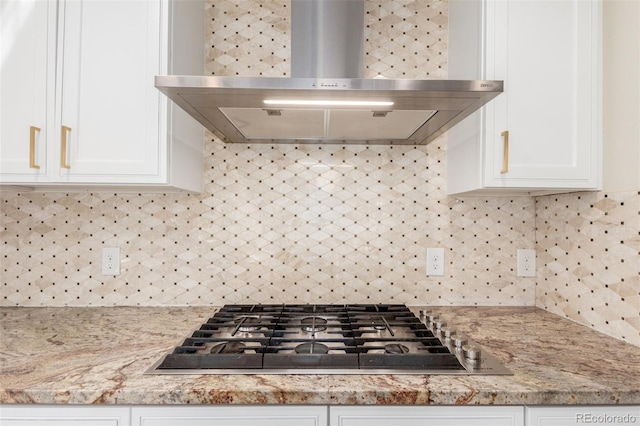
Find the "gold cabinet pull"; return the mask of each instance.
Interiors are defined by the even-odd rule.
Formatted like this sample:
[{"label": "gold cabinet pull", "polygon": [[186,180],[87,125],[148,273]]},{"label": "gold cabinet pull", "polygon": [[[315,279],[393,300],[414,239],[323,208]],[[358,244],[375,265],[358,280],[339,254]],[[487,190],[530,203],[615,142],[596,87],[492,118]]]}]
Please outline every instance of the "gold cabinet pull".
[{"label": "gold cabinet pull", "polygon": [[501,134],[501,135],[503,139],[503,165],[501,170],[500,173],[503,174],[507,173],[509,168],[509,132],[504,130]]},{"label": "gold cabinet pull", "polygon": [[60,167],[66,169],[70,169],[70,165],[67,162],[67,136],[71,129],[71,128],[66,126],[62,126],[61,137],[61,160]]},{"label": "gold cabinet pull", "polygon": [[42,130],[38,127],[34,126],[30,126],[30,140],[29,163],[29,167],[35,169],[40,169],[40,166],[36,164],[35,160],[36,142],[36,132],[40,132]]}]

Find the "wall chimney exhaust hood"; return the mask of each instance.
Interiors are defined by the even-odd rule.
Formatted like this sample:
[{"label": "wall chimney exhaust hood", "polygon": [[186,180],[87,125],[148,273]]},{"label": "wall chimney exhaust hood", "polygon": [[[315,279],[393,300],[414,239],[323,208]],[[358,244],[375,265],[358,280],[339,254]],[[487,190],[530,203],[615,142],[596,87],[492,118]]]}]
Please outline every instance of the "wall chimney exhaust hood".
[{"label": "wall chimney exhaust hood", "polygon": [[503,81],[364,79],[364,0],[292,0],[292,78],[192,76],[156,76],[155,86],[223,141],[233,143],[292,143],[427,144],[502,92]]}]

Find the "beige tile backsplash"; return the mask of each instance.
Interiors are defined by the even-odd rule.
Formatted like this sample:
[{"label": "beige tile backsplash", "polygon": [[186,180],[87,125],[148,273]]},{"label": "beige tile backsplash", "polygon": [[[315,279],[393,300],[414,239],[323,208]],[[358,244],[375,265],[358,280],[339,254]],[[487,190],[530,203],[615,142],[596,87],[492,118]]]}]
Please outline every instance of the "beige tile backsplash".
[{"label": "beige tile backsplash", "polygon": [[[159,194],[45,193],[3,194],[4,249],[2,303],[6,305],[132,305],[254,303],[339,303],[394,302],[414,304],[501,304],[532,305],[534,300],[534,281],[517,279],[513,275],[514,255],[518,247],[533,247],[534,207],[533,199],[458,200],[444,196],[444,152],[438,142],[425,147],[352,146],[226,145],[213,141],[207,144],[206,189],[202,195]],[[121,247],[123,273],[115,278],[100,275],[101,247]],[[426,247],[445,247],[446,277],[425,276]]]},{"label": "beige tile backsplash", "polygon": [[[210,134],[206,135],[205,190],[202,194],[26,193],[2,192],[1,236],[1,306],[220,305],[226,303],[392,303],[452,305],[536,305],[640,346],[640,195],[591,193],[533,198],[452,198],[446,196],[446,140],[442,138],[427,146],[224,145]],[[447,1],[406,0],[389,2],[367,0],[365,75],[395,78],[446,78]],[[214,75],[283,76],[289,75],[289,1],[217,0],[208,3],[205,17],[211,26],[205,44],[210,47],[204,70]],[[515,250],[535,247],[538,252],[538,278],[515,277]],[[122,274],[114,278],[100,275],[100,254],[102,247],[121,247]],[[445,277],[425,276],[426,247],[445,247]]]},{"label": "beige tile backsplash", "polygon": [[536,292],[536,305],[553,312],[634,344],[640,346],[640,191],[611,193],[578,193],[540,197],[536,199],[537,253],[539,263]]}]

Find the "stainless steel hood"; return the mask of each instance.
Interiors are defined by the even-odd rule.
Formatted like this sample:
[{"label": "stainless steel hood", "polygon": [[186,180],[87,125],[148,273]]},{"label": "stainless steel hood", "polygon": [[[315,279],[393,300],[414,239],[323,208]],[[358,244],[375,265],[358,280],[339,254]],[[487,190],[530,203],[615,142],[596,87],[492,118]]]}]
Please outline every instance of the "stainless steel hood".
[{"label": "stainless steel hood", "polygon": [[364,79],[364,0],[292,0],[292,78],[191,76],[156,76],[155,86],[223,141],[234,143],[324,143],[427,144],[502,92],[503,81],[416,80],[394,79]]}]

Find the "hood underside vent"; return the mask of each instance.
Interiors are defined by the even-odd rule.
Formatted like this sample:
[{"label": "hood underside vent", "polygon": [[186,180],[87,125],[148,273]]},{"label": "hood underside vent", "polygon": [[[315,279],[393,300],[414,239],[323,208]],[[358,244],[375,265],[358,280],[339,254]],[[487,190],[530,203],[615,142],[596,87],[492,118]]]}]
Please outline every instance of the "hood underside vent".
[{"label": "hood underside vent", "polygon": [[291,0],[292,44],[292,78],[189,76],[157,76],[155,86],[223,141],[233,143],[313,143],[426,144],[481,107],[503,91],[503,81],[416,80],[364,79],[364,0]]}]

